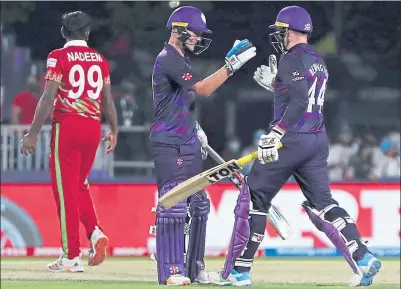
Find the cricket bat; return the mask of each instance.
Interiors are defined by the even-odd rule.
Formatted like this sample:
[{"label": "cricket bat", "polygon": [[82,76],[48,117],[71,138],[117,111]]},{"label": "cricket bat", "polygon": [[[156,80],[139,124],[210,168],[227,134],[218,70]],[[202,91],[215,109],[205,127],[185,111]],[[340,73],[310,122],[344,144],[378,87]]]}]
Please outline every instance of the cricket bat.
[{"label": "cricket bat", "polygon": [[[160,198],[158,202],[165,208],[170,208],[180,202],[187,199],[190,196],[212,184],[232,176],[232,174],[241,171],[244,165],[252,161],[258,157],[258,152],[256,151],[237,159],[234,159],[221,164],[199,174],[192,177],[173,188]],[[280,142],[279,149],[282,145]]]},{"label": "cricket bat", "polygon": [[[272,204],[267,215],[267,220],[272,226],[283,240],[288,239],[294,232],[292,228],[284,217],[276,207]],[[222,164],[226,162],[214,149],[207,145],[205,149],[208,153],[217,163]],[[233,184],[240,190],[241,186],[241,181],[231,175],[230,179]],[[239,178],[244,179],[245,177],[241,172],[237,172]]]}]

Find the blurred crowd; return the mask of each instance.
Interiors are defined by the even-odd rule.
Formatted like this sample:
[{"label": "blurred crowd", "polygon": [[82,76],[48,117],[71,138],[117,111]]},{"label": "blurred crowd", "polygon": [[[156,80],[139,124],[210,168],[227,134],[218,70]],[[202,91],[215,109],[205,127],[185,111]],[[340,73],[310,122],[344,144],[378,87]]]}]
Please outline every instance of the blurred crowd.
[{"label": "blurred crowd", "polygon": [[[372,133],[360,135],[349,127],[346,126],[341,129],[341,132],[336,139],[332,141],[330,145],[328,163],[330,181],[390,181],[399,180],[400,176],[400,131],[388,131],[380,140]],[[229,139],[223,153],[225,159],[236,159],[257,150],[258,141],[261,135],[266,133],[263,129],[259,129],[254,132],[252,143],[248,146],[242,147],[239,138],[234,136]],[[245,165],[244,172],[245,174],[249,173],[252,163]]]}]

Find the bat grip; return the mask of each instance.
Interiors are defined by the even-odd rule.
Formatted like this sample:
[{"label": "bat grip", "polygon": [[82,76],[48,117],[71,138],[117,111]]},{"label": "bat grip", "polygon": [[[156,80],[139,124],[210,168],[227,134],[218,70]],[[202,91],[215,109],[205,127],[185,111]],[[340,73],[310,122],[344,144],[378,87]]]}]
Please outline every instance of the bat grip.
[{"label": "bat grip", "polygon": [[[258,151],[255,151],[250,154],[244,156],[238,159],[237,161],[240,166],[244,166],[243,165],[248,163],[252,161],[258,157]],[[278,150],[279,149],[282,147],[282,143],[280,142],[278,146]]]},{"label": "bat grip", "polygon": [[256,151],[252,153],[244,156],[238,159],[237,161],[240,166],[244,166],[243,165],[248,163],[252,161],[258,157],[258,152]]}]

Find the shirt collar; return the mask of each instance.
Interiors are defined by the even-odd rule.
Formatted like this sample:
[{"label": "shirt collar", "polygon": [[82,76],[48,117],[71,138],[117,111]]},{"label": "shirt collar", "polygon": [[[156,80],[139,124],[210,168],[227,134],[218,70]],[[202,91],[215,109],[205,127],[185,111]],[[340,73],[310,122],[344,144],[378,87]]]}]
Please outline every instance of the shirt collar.
[{"label": "shirt collar", "polygon": [[72,41],[68,41],[64,46],[65,49],[65,47],[74,46],[84,46],[88,47],[87,42],[83,40],[70,40]]},{"label": "shirt collar", "polygon": [[180,53],[180,52],[177,51],[177,49],[168,43],[166,42],[164,46],[164,48],[168,51],[174,51],[172,52],[180,56],[181,57],[187,58],[188,57],[187,52],[184,48],[184,53],[183,57]]},{"label": "shirt collar", "polygon": [[307,43],[299,43],[295,45],[290,49],[287,51],[289,52],[294,50],[300,48],[312,49],[313,51],[313,46]]}]

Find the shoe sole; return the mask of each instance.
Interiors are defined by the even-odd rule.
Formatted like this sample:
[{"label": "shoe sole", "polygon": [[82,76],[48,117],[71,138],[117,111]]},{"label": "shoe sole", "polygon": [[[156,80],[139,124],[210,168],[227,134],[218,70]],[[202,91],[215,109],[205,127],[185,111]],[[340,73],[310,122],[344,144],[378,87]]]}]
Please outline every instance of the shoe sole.
[{"label": "shoe sole", "polygon": [[252,286],[251,278],[250,280],[249,278],[247,279],[239,280],[235,278],[236,280],[237,281],[233,283],[234,286],[239,287],[248,287]]},{"label": "shoe sole", "polygon": [[95,253],[92,258],[89,259],[88,265],[91,266],[96,266],[102,263],[105,259],[107,255],[108,239],[107,237],[101,237],[96,243],[94,246]]},{"label": "shoe sole", "polygon": [[167,286],[184,286],[191,285],[191,282],[185,281],[187,282],[180,283],[182,284],[167,283]]},{"label": "shoe sole", "polygon": [[245,281],[238,281],[235,283],[234,284],[235,287],[251,287],[252,285],[253,284],[249,281],[247,280]]},{"label": "shoe sole", "polygon": [[197,280],[193,283],[201,284],[202,285],[207,285],[212,283],[209,281],[201,281]]},{"label": "shoe sole", "polygon": [[370,286],[373,282],[373,277],[379,272],[382,265],[380,260],[376,259],[372,264],[370,267],[368,272],[364,274],[364,276],[361,281],[360,284],[360,286]]},{"label": "shoe sole", "polygon": [[83,269],[77,270],[72,270],[69,268],[62,269],[60,270],[56,270],[48,268],[47,268],[49,272],[58,273],[83,273],[84,271]]}]

